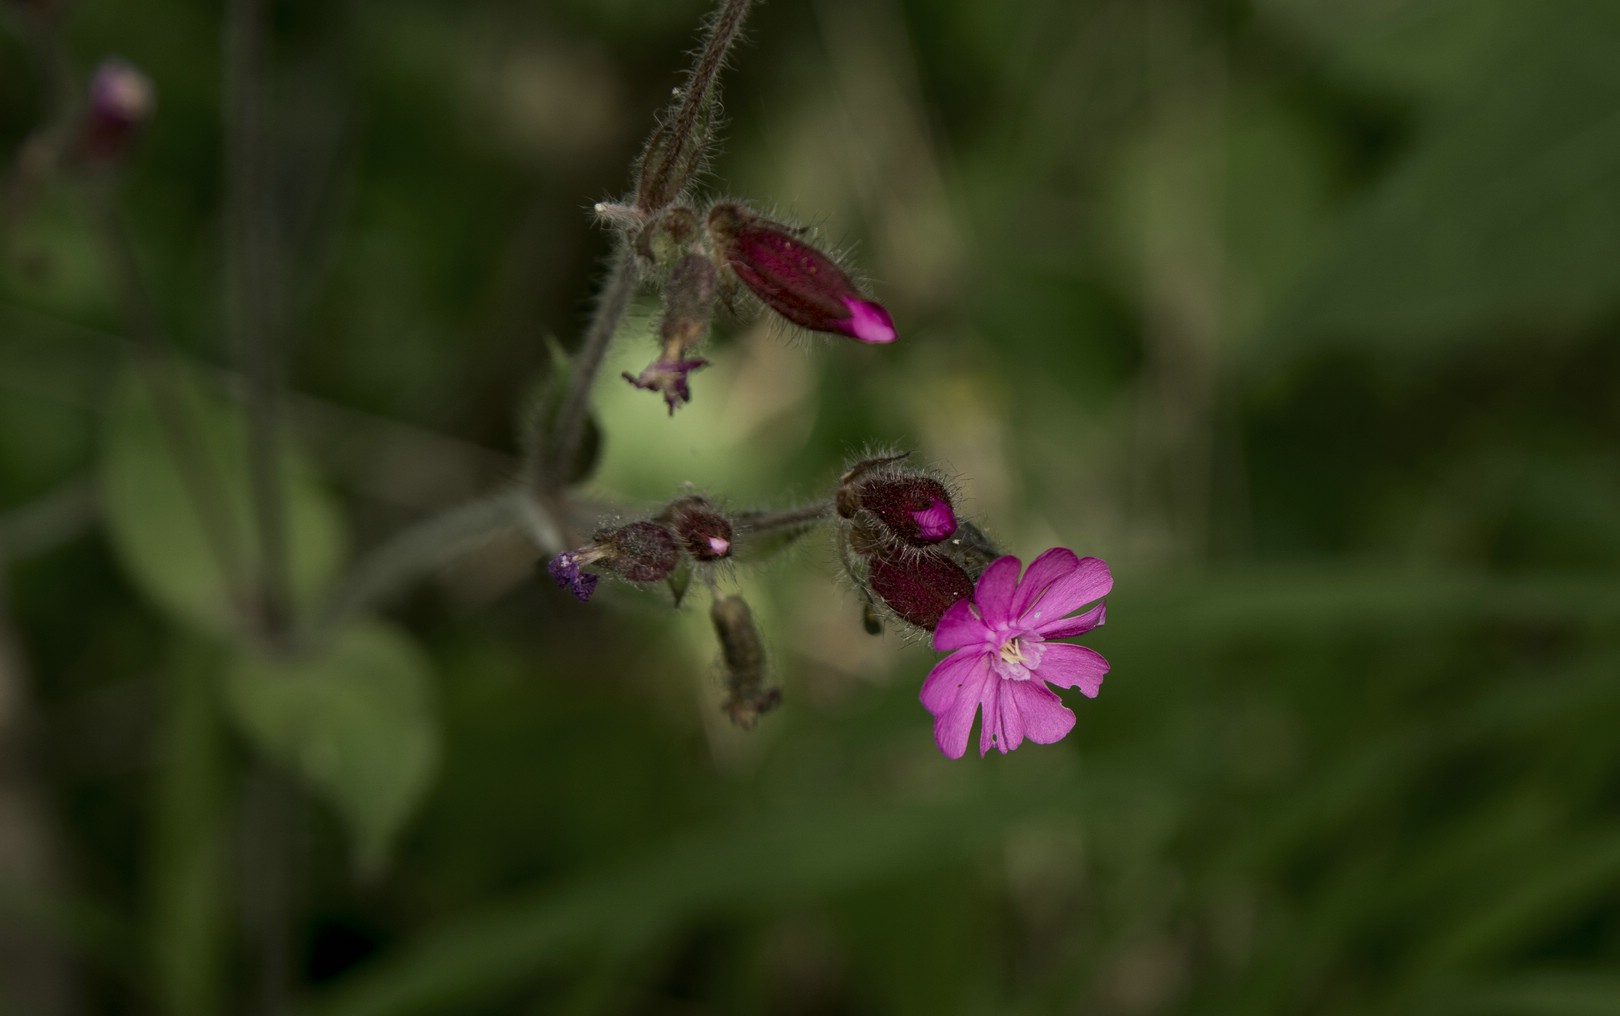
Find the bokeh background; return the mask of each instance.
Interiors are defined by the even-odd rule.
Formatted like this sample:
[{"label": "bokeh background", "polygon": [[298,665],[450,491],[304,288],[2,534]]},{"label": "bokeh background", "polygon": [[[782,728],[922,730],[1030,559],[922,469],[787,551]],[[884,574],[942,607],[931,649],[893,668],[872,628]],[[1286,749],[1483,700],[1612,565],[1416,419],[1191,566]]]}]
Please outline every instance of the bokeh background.
[{"label": "bokeh background", "polygon": [[[734,508],[787,507],[829,493],[846,458],[871,445],[909,448],[959,480],[962,510],[1025,560],[1054,544],[1107,558],[1117,578],[1108,627],[1087,638],[1114,667],[1064,743],[953,763],[940,756],[915,693],[936,657],[925,644],[865,634],[827,533],[724,580],[754,604],[786,703],[749,734],[730,727],[705,604],[619,587],[582,606],[536,573],[533,545],[495,538],[464,548],[337,635],[344,651],[276,665],[226,623],[165,447],[128,378],[134,341],[93,211],[111,189],[155,318],[196,378],[211,451],[239,479],[241,358],[229,339],[221,5],[78,0],[62,22],[74,72],[119,53],[152,76],[158,109],[118,180],[59,173],[8,206],[0,302],[0,1008],[17,1013],[573,1013],[1604,1014],[1620,1012],[1620,44],[1620,6],[1601,0],[775,0],[757,11],[724,87],[729,124],[707,188],[812,225],[860,266],[902,331],[887,349],[792,335],[746,320],[721,328],[679,414],[615,378],[651,358],[649,301],[624,329],[595,404],[605,443],[589,495],[605,504],[652,505],[693,484]],[[588,209],[630,185],[629,164],[682,70],[707,5],[696,0],[325,3],[272,3],[266,155],[255,178],[275,226],[267,329],[282,349],[282,426],[303,506],[289,512],[302,609],[314,612],[347,571],[409,526],[497,489],[517,473],[520,413],[558,343],[577,343],[610,244]],[[0,7],[0,156],[8,174],[51,102],[26,4]],[[315,728],[289,727],[241,687],[342,688],[351,671],[379,674],[371,691],[323,701]]]}]

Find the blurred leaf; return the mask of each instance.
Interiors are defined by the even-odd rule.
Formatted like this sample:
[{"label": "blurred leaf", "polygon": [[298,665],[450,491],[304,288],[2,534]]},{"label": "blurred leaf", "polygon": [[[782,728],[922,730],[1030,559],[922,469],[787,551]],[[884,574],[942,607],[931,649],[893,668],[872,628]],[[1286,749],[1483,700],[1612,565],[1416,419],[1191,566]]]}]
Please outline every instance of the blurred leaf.
[{"label": "blurred leaf", "polygon": [[243,655],[230,669],[227,683],[229,707],[242,730],[264,752],[296,772],[342,816],[353,838],[357,863],[362,870],[374,870],[383,863],[392,840],[420,802],[438,762],[440,740],[434,710],[430,663],[417,646],[400,633],[375,623],[350,628],[314,655],[281,661]]},{"label": "blurred leaf", "polygon": [[1409,1011],[1434,1016],[1609,1016],[1620,1011],[1620,977],[1608,969],[1534,971],[1490,981],[1475,987],[1425,995]]},{"label": "blurred leaf", "polygon": [[[236,408],[200,386],[184,383],[167,387],[171,403],[160,413],[149,386],[129,373],[115,389],[103,427],[100,480],[109,536],[127,575],[146,596],[180,620],[216,634],[233,632],[242,605],[235,599],[246,591],[232,588],[209,534],[216,531],[229,543],[240,562],[247,563],[254,515],[251,509],[245,420]],[[340,564],[345,542],[340,516],[306,460],[286,448],[280,465],[291,592],[295,604],[310,604],[326,589]],[[186,445],[200,462],[177,450],[172,424],[184,425]],[[213,495],[205,505],[197,502],[199,487]]]},{"label": "blurred leaf", "polygon": [[628,954],[698,914],[783,906],[815,899],[902,871],[916,875],[962,861],[1003,837],[1008,820],[1063,800],[1064,787],[1049,784],[1035,790],[1010,782],[981,780],[977,793],[961,792],[949,801],[913,801],[877,806],[830,800],[781,813],[757,815],[657,847],[640,859],[585,878],[571,886],[542,888],[483,913],[466,917],[366,968],[314,1008],[325,1016],[381,1016],[388,1013],[466,1012],[469,1000],[590,954]]},{"label": "blurred leaf", "polygon": [[[1620,173],[1620,77],[1612,73],[1613,54],[1620,41],[1620,10],[1614,5],[1564,2],[1553,4],[1419,4],[1445,23],[1438,30],[1471,38],[1482,7],[1494,29],[1455,70],[1456,79],[1419,119],[1418,142],[1322,239],[1323,253],[1268,326],[1267,354],[1313,340],[1373,344],[1381,354],[1414,354],[1475,341],[1483,330],[1544,329],[1579,325],[1620,305]],[[1374,37],[1380,49],[1400,45],[1399,31]]]}]

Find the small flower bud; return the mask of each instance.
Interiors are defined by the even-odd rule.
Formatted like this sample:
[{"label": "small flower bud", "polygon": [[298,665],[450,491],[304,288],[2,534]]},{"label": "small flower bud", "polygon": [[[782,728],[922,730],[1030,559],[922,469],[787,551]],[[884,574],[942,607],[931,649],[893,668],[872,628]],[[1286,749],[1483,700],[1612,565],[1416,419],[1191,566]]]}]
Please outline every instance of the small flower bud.
[{"label": "small flower bud", "polygon": [[872,592],[902,619],[927,631],[933,631],[945,611],[958,601],[973,595],[974,583],[961,567],[938,553],[930,551],[905,551],[875,557],[869,561],[868,581]]},{"label": "small flower bud", "polygon": [[673,501],[660,517],[675,533],[680,544],[695,559],[702,562],[718,560],[730,556],[733,537],[731,522],[703,497],[692,495]]},{"label": "small flower bud", "polygon": [[707,222],[718,251],[735,274],[762,302],[793,323],[812,330],[842,334],[873,345],[893,342],[897,336],[890,315],[882,306],[864,297],[848,276],[832,259],[783,229],[767,223],[741,205],[724,203],[712,207]]},{"label": "small flower bud", "polygon": [[905,455],[862,461],[846,473],[835,497],[835,507],[841,518],[854,518],[861,511],[872,513],[887,532],[902,543],[912,546],[926,546],[939,543],[955,533],[958,525],[948,490],[941,481],[929,475],[897,465]]},{"label": "small flower bud", "polygon": [[116,161],[127,152],[135,136],[150,116],[155,105],[155,92],[149,78],[133,65],[121,59],[112,58],[103,62],[92,77],[87,107],[80,140],[80,152],[90,162],[106,163]]}]

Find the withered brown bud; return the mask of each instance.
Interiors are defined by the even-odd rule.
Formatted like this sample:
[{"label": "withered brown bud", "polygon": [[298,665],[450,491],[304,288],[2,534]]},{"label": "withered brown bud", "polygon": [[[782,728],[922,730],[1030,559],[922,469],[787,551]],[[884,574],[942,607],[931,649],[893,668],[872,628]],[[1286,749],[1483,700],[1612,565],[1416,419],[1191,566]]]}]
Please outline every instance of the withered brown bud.
[{"label": "withered brown bud", "polygon": [[664,525],[650,521],[638,521],[627,525],[598,532],[593,542],[604,552],[596,564],[599,570],[608,571],[631,582],[654,582],[667,578],[674,570],[680,559],[680,552],[673,534]]},{"label": "withered brown bud", "polygon": [[711,618],[722,649],[722,657],[726,672],[727,696],[721,707],[734,722],[745,729],[753,729],[760,716],[778,706],[781,700],[780,688],[764,686],[765,656],[763,644],[746,601],[736,595],[716,598],[711,610]]}]

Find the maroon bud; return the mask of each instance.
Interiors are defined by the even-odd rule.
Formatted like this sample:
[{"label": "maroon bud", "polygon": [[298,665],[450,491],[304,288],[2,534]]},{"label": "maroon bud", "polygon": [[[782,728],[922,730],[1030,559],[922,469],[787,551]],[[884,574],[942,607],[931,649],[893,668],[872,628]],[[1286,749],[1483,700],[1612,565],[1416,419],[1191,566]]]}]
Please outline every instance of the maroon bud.
[{"label": "maroon bud", "polygon": [[155,93],[149,78],[132,64],[117,58],[111,58],[100,64],[93,77],[80,142],[80,149],[85,158],[93,162],[112,162],[122,157],[128,150],[135,136],[150,116],[155,104]]},{"label": "maroon bud", "polygon": [[680,554],[674,535],[663,525],[650,521],[638,521],[615,529],[600,531],[595,538],[595,545],[603,552],[596,566],[601,570],[611,572],[631,582],[654,582],[668,577],[679,562]]},{"label": "maroon bud", "polygon": [[894,456],[861,462],[846,473],[835,498],[835,505],[840,516],[851,519],[860,511],[870,512],[894,538],[909,546],[928,546],[945,540],[957,532],[957,522],[948,489],[936,478],[895,465],[905,456]]},{"label": "maroon bud", "polygon": [[733,538],[732,526],[729,520],[704,498],[696,494],[673,501],[659,518],[673,529],[679,542],[694,559],[706,562],[725,558],[730,555]]},{"label": "maroon bud", "polygon": [[960,566],[932,551],[910,551],[893,553],[873,558],[869,563],[868,579],[872,592],[905,621],[928,631],[933,631],[946,610],[959,600],[971,597],[974,591],[973,582]]},{"label": "maroon bud", "polygon": [[896,333],[889,313],[880,305],[864,297],[846,273],[829,257],[780,227],[765,222],[743,206],[725,203],[712,207],[707,221],[718,252],[736,275],[761,301],[791,322],[812,330],[842,334],[866,343],[881,344],[895,341]]}]

